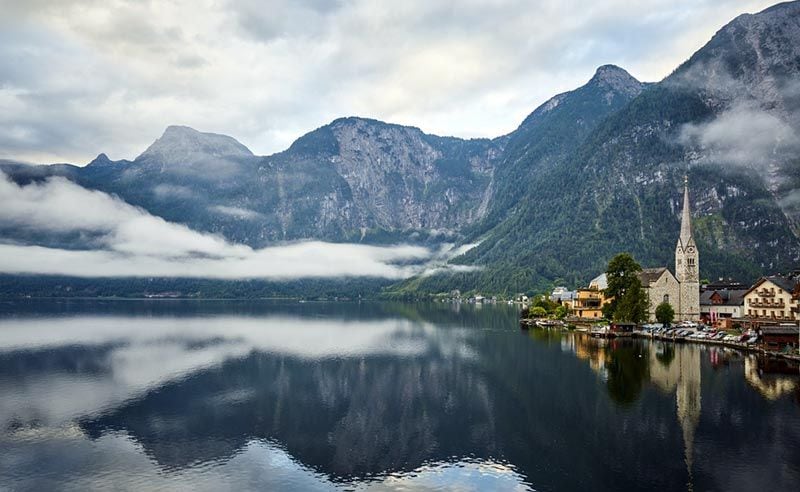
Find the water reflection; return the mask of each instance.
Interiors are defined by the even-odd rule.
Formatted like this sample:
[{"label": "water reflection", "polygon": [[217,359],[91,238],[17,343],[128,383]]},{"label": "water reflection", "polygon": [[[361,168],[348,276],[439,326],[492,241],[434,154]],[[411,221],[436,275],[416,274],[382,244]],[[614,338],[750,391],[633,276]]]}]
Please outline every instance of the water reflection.
[{"label": "water reflection", "polygon": [[744,358],[744,374],[748,383],[767,399],[776,400],[791,394],[797,394],[800,402],[800,386],[798,378],[798,364],[789,361],[756,356],[751,354]]},{"label": "water reflection", "polygon": [[[185,312],[179,303],[132,304],[129,314],[117,305],[107,309],[89,304],[71,305],[67,314],[36,315],[17,308],[0,320],[0,446],[0,486],[47,489],[64,482],[73,488],[124,486],[317,490],[343,487],[504,489],[685,490],[689,482],[708,489],[742,489],[749,476],[776,475],[776,488],[800,477],[798,407],[785,392],[770,399],[751,389],[745,360],[734,360],[721,372],[699,348],[624,341],[599,341],[536,329],[520,335],[513,308],[438,305],[222,304],[215,309],[190,304]],[[739,461],[738,453],[778,455],[777,459],[751,464],[740,478],[718,471]]]}]

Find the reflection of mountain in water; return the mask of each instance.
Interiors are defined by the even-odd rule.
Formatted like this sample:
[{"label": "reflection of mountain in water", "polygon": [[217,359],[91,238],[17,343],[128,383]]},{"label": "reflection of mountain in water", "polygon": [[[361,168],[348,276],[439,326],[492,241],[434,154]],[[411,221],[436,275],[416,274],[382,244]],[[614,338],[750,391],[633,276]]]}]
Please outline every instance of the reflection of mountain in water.
[{"label": "reflection of mountain in water", "polygon": [[[81,424],[88,434],[96,437],[113,430],[127,432],[165,469],[181,468],[233,455],[254,438],[278,443],[299,461],[338,481],[415,470],[424,464],[469,458],[513,463],[532,484],[579,488],[593,482],[632,489],[661,486],[671,488],[680,484],[679,468],[663,474],[674,465],[642,458],[681,445],[671,435],[659,440],[649,439],[649,429],[633,427],[619,433],[627,417],[618,413],[577,361],[563,358],[556,347],[546,344],[523,344],[514,328],[503,333],[470,330],[461,342],[441,330],[414,332],[428,340],[426,352],[414,356],[384,355],[312,358],[256,352],[155,388],[143,397]],[[641,473],[625,477],[608,472],[607,458],[594,454],[598,447],[609,450],[613,459],[635,464]],[[562,466],[573,462],[568,473]],[[458,341],[458,350],[447,345]]]},{"label": "reflection of mountain in water", "polygon": [[[0,343],[14,337],[17,348],[0,351],[0,415],[20,415],[72,401],[73,384],[56,391],[49,381],[79,382],[85,405],[27,423],[30,427],[79,420],[82,431],[98,443],[114,435],[130,436],[163,472],[192,470],[207,463],[226,463],[260,441],[284,449],[293,460],[337,481],[357,481],[417,470],[436,463],[464,462],[508,463],[533,488],[556,490],[686,490],[687,474],[682,455],[692,462],[692,433],[711,433],[714,437],[696,440],[707,445],[735,438],[730,448],[755,453],[783,452],[783,458],[764,462],[753,474],[772,474],[775,468],[800,457],[792,444],[800,437],[786,406],[767,407],[763,399],[742,398],[743,377],[720,376],[721,385],[703,407],[718,405],[720,414],[747,415],[745,419],[700,423],[700,353],[654,351],[653,345],[624,341],[595,345],[539,329],[520,334],[515,318],[496,308],[454,310],[450,307],[382,306],[383,312],[353,305],[347,314],[332,312],[331,306],[303,306],[303,313],[214,317],[151,316],[46,320],[40,329],[72,336],[55,346],[40,347],[26,337],[36,326],[16,321],[0,324]],[[694,459],[693,481],[706,489],[732,489],[729,477],[715,472],[734,465],[716,446],[704,454],[715,456],[714,468],[703,468],[704,460]],[[26,395],[27,387],[37,390],[18,407],[9,406],[7,395]],[[603,376],[599,379],[582,361],[563,352],[575,352]],[[676,405],[671,392],[677,392],[679,420],[675,418]],[[759,419],[779,411],[780,418]],[[648,379],[669,394],[654,390]]]}]

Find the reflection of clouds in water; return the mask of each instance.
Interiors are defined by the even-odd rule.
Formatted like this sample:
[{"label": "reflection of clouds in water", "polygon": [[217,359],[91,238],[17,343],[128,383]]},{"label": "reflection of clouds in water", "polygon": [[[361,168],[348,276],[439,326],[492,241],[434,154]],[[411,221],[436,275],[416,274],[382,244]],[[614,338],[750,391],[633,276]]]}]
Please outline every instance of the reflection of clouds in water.
[{"label": "reflection of clouds in water", "polygon": [[[0,322],[0,356],[27,351],[52,350],[68,350],[75,346],[107,347],[91,355],[91,360],[84,354],[75,355],[75,370],[52,369],[13,377],[0,377],[0,393],[7,396],[0,401],[0,430],[22,425],[60,425],[69,420],[101,412],[173,380],[182,378],[202,369],[220,365],[227,360],[244,357],[253,350],[313,359],[375,355],[413,356],[433,349],[449,356],[471,358],[476,356],[465,344],[468,330],[453,329],[445,336],[432,325],[401,319],[368,321],[279,317],[261,318],[224,317],[204,318],[152,318],[77,317],[64,319],[11,319]],[[94,368],[90,375],[80,369],[89,365]]]},{"label": "reflection of clouds in water", "polygon": [[[158,489],[184,488],[190,483],[193,490],[301,490],[306,491],[347,489],[364,490],[530,490],[519,473],[511,465],[485,460],[464,460],[456,462],[427,464],[409,472],[395,473],[368,481],[352,483],[333,482],[324,475],[299,463],[280,447],[265,441],[251,441],[233,457],[201,466],[166,472],[155,464],[140,445],[123,433],[109,433],[93,441],[78,434],[63,433],[62,435],[48,435],[48,447],[61,463],[53,472],[37,479],[36,487],[44,490],[60,488],[79,490],[107,489],[115,484],[126,484],[135,488]],[[31,471],[37,468],[42,457],[37,443],[31,440],[5,441],[9,455],[15,456],[14,468],[0,466],[0,471],[9,472],[0,478],[0,485],[12,488],[32,486],[24,480],[37,475]],[[86,462],[91,462],[93,466],[86,468]]]},{"label": "reflection of clouds in water", "polygon": [[157,350],[160,345],[167,352],[175,349],[171,346],[182,347],[181,352],[200,352],[220,350],[224,353],[236,353],[242,350],[259,349],[268,352],[280,352],[308,358],[372,354],[376,353],[409,354],[417,353],[422,347],[407,343],[409,337],[398,337],[418,333],[423,325],[404,320],[358,321],[354,320],[318,319],[282,317],[252,318],[223,316],[200,318],[158,318],[154,319],[101,317],[7,320],[0,322],[0,339],[5,350],[36,349],[69,345],[97,345],[107,343],[121,343],[146,348],[148,352]]}]

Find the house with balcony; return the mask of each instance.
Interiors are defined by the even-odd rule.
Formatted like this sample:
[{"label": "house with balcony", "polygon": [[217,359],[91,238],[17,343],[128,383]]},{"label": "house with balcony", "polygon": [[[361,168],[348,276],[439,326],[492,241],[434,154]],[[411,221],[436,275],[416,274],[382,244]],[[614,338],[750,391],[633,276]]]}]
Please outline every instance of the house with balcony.
[{"label": "house with balcony", "polygon": [[606,298],[603,291],[608,287],[606,274],[604,273],[592,280],[587,288],[583,288],[577,289],[572,304],[573,304],[572,311],[575,316],[584,319],[599,319],[603,317],[602,311],[602,307],[612,300]]},{"label": "house with balcony", "polygon": [[761,278],[744,294],[744,316],[757,325],[768,323],[791,321],[798,321],[798,299],[800,291],[800,276],[796,275],[788,276],[775,275]]}]

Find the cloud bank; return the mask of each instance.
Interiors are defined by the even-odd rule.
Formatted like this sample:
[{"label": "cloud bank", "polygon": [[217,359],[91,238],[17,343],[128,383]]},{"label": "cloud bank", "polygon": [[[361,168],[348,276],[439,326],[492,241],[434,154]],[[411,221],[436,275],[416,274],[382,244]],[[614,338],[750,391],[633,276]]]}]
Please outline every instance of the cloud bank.
[{"label": "cloud bank", "polygon": [[81,244],[92,243],[92,249],[66,249],[27,244],[0,244],[0,272],[16,274],[51,274],[84,277],[166,277],[240,279],[253,278],[283,280],[303,278],[370,277],[401,279],[435,268],[439,270],[445,269],[449,248],[433,251],[420,246],[400,245],[387,247],[313,241],[256,249],[244,245],[231,243],[221,236],[195,231],[183,225],[169,222],[103,192],[88,190],[61,177],[20,187],[0,172],[0,228],[10,228],[52,237],[78,236]]},{"label": "cloud bank", "polygon": [[708,161],[755,168],[763,168],[771,163],[783,161],[792,156],[800,147],[800,140],[794,128],[771,112],[760,108],[755,103],[737,102],[710,122],[699,124],[686,124],[681,128],[681,142],[695,144],[703,154],[703,159]]},{"label": "cloud bank", "polygon": [[581,86],[600,64],[617,63],[642,80],[659,80],[705,43],[718,28],[742,12],[758,12],[775,0],[649,0],[645,1],[477,0],[452,1],[410,0],[403,2],[288,0],[177,0],[173,1],[89,0],[0,0],[0,156],[37,162],[87,162],[102,151],[116,159],[134,157],[172,123],[235,136],[260,155],[283,150],[301,134],[341,116],[356,115],[418,126],[428,132],[465,136],[497,136],[511,131],[529,112],[555,94]]}]

